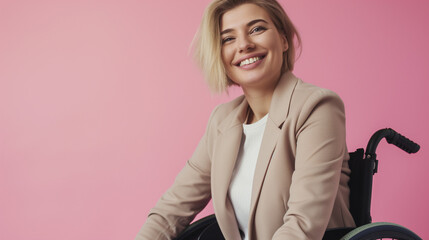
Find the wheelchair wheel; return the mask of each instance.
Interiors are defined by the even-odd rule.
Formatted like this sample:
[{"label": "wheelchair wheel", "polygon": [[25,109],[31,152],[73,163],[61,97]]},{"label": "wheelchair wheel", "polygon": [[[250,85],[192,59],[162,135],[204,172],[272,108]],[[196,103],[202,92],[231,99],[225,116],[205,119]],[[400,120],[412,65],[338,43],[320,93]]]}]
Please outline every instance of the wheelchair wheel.
[{"label": "wheelchair wheel", "polygon": [[355,229],[344,236],[341,240],[366,240],[387,239],[410,240],[423,240],[410,230],[404,227],[397,224],[390,223],[384,222],[378,222],[376,223],[372,223],[364,225]]}]

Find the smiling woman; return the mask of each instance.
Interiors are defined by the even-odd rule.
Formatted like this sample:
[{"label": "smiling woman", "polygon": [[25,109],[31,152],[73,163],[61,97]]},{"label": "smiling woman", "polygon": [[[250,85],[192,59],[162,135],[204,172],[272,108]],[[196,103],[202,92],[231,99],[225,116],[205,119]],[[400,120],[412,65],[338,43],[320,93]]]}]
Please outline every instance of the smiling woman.
[{"label": "smiling woman", "polygon": [[240,85],[244,94],[232,101],[218,106],[212,113],[205,133],[193,155],[179,174],[173,185],[161,198],[152,210],[136,239],[170,239],[178,235],[212,199],[217,220],[225,239],[265,240],[270,239],[321,239],[326,228],[351,227],[355,225],[349,210],[349,190],[348,183],[350,171],[347,160],[349,159],[345,141],[345,120],[343,103],[335,93],[303,82],[292,74],[295,57],[295,39],[299,45],[300,39],[293,25],[280,5],[274,0],[215,0],[206,9],[195,44],[196,58],[206,75],[207,80],[214,91],[225,91],[229,85]]}]

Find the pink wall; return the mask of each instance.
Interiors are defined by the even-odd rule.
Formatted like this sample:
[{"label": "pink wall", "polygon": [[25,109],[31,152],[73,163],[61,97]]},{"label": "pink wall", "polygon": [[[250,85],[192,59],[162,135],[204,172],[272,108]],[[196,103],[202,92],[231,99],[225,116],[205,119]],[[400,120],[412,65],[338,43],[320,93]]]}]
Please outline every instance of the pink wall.
[{"label": "pink wall", "polygon": [[[0,239],[82,239],[133,239],[149,211],[191,154],[203,132],[209,115],[214,106],[239,94],[235,89],[229,96],[211,96],[187,50],[208,0],[154,1],[52,1],[1,0],[0,5]],[[427,224],[429,220],[428,161],[428,110],[429,52],[428,3],[421,1],[382,0],[346,1],[334,0],[324,1],[282,0],[283,4],[300,31],[304,42],[303,52],[294,73],[306,81],[336,91],[345,101],[348,120],[348,143],[350,150],[366,145],[369,135],[380,128],[391,127],[414,139],[423,146],[417,155],[408,155],[382,142],[379,149],[380,173],[375,176],[373,206],[374,220],[396,222],[412,229],[424,238],[429,238]]]}]

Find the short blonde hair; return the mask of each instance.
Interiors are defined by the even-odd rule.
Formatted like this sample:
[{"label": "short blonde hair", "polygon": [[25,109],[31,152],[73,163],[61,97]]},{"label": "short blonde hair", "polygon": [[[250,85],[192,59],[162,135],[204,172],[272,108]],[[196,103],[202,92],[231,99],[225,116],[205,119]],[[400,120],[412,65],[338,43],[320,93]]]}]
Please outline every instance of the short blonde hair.
[{"label": "short blonde hair", "polygon": [[[301,49],[301,39],[296,29],[279,3],[275,0],[213,0],[205,10],[199,29],[193,41],[194,53],[194,57],[203,72],[211,90],[218,93],[227,91],[228,87],[234,84],[232,80],[228,78],[221,57],[221,47],[220,24],[221,18],[225,12],[245,3],[252,3],[264,9],[269,15],[280,34],[286,37],[288,44],[288,49],[283,55],[282,73],[293,69],[295,61],[295,57],[296,49]],[[294,41],[296,38],[296,45]]]}]

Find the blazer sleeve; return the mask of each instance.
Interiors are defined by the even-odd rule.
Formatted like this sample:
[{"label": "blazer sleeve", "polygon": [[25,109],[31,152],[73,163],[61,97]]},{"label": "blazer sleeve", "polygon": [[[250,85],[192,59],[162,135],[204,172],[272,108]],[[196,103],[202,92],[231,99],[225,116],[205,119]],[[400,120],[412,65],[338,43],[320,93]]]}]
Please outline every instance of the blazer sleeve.
[{"label": "blazer sleeve", "polygon": [[322,239],[332,213],[334,203],[339,186],[342,165],[343,161],[348,159],[345,137],[345,118],[343,102],[335,93],[325,89],[320,89],[308,97],[297,115],[296,126],[296,144],[295,167],[290,188],[290,196],[288,202],[288,209],[284,216],[284,224],[275,232],[273,239],[277,240],[284,239],[312,239],[310,240]]},{"label": "blazer sleeve", "polygon": [[209,120],[206,131],[199,143],[195,151],[184,167],[177,176],[173,184],[160,199],[154,208],[152,208],[146,221],[134,240],[158,240],[171,239],[177,236],[195,217],[207,204],[211,198],[210,174],[211,170],[211,163],[208,151],[208,137],[211,131],[211,121],[216,110],[215,108]]}]

